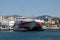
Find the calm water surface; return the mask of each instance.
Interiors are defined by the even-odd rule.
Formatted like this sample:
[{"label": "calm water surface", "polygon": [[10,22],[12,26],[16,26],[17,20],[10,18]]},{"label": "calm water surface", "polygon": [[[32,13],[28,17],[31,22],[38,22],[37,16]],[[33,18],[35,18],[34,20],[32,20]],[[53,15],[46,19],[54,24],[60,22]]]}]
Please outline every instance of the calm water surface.
[{"label": "calm water surface", "polygon": [[60,30],[46,30],[44,31],[35,31],[31,32],[33,31],[29,32],[20,32],[8,31],[0,31],[0,40],[60,40]]}]

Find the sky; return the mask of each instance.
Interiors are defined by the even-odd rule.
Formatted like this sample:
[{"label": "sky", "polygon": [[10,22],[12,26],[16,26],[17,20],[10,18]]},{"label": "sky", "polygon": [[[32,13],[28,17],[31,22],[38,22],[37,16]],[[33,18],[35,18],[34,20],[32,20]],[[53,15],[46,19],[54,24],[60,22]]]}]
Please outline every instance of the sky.
[{"label": "sky", "polygon": [[29,16],[36,16],[47,15],[60,17],[60,0],[0,0],[0,15],[4,15],[2,16],[7,15],[16,15]]}]

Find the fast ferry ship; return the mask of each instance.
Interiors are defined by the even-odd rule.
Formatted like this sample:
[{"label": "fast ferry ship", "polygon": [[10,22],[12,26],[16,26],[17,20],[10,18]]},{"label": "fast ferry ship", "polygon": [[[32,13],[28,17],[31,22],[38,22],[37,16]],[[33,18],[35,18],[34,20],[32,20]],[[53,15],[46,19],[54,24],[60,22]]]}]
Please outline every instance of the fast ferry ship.
[{"label": "fast ferry ship", "polygon": [[16,21],[15,25],[14,26],[14,31],[43,31],[42,25],[40,21],[41,20],[34,20],[30,19],[26,19],[24,20]]}]

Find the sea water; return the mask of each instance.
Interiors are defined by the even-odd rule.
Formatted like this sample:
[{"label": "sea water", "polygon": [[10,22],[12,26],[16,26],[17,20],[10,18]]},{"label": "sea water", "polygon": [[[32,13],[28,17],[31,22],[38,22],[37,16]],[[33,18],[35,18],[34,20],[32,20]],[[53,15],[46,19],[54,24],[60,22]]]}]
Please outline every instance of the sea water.
[{"label": "sea water", "polygon": [[23,32],[11,31],[0,31],[0,40],[60,40],[60,30],[47,30],[43,31],[35,31]]}]

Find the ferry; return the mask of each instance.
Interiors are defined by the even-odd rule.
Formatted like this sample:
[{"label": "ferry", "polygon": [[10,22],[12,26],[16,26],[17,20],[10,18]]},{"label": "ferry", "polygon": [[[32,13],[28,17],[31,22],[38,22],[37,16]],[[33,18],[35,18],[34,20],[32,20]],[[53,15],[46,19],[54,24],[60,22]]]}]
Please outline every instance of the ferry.
[{"label": "ferry", "polygon": [[14,31],[43,31],[42,24],[39,20],[31,20],[27,21],[25,20],[23,21],[17,21],[14,26]]}]

